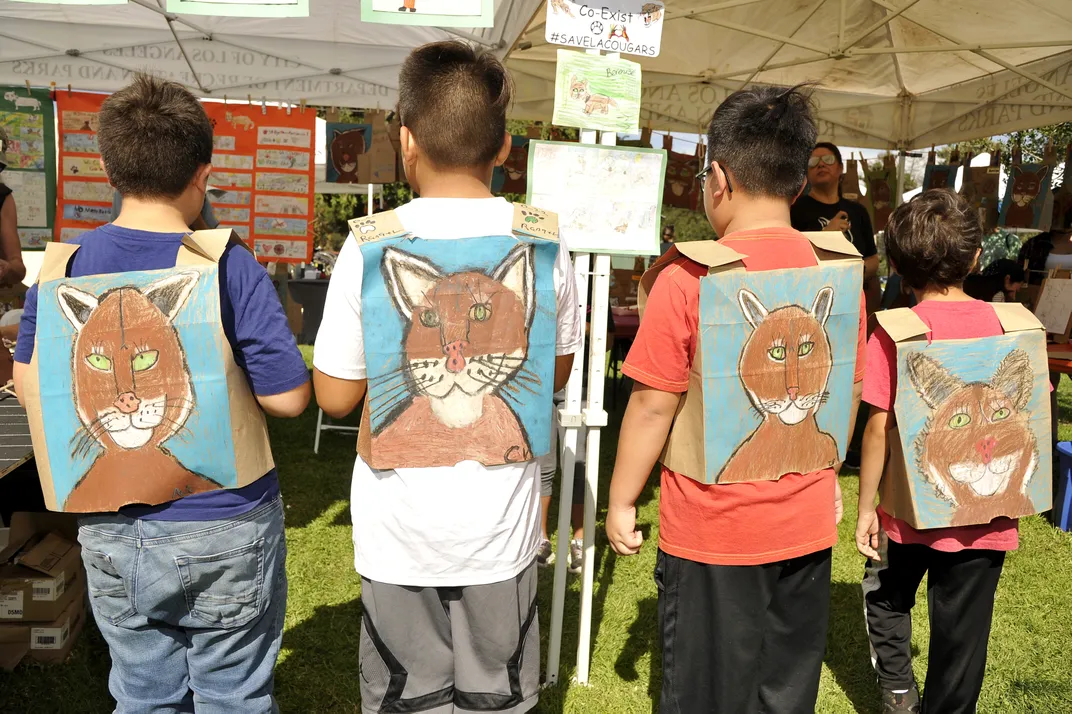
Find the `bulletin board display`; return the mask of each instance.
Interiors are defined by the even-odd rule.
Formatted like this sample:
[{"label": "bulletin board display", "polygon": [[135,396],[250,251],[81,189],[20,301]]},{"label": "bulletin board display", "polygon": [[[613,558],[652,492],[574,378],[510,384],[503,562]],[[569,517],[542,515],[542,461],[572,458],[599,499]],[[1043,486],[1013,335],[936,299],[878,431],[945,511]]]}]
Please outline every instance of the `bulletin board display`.
[{"label": "bulletin board display", "polygon": [[110,221],[114,193],[101,166],[97,135],[99,127],[99,114],[102,103],[109,95],[63,90],[56,92],[56,107],[58,114],[59,146],[59,164],[54,235],[55,240],[67,241]]},{"label": "bulletin board display", "polygon": [[54,108],[49,90],[0,85],[0,135],[5,136],[6,166],[1,180],[12,190],[17,209],[17,228],[22,248],[26,250],[43,249],[52,237],[55,207],[56,173]]},{"label": "bulletin board display", "polygon": [[221,227],[232,228],[251,246],[260,262],[311,262],[313,251],[315,110],[310,109],[288,108],[246,104],[205,103],[205,109],[214,125],[213,171],[208,182],[220,191],[210,196],[214,214]]}]

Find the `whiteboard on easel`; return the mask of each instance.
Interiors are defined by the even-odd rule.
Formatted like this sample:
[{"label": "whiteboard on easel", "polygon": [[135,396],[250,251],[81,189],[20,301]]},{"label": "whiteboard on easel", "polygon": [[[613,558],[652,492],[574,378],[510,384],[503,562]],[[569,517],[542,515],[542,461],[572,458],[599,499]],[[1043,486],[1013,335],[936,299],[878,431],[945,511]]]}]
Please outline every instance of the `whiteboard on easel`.
[{"label": "whiteboard on easel", "polygon": [[666,161],[666,151],[531,140],[529,148],[528,187],[527,203],[558,214],[560,235],[570,250],[575,252],[650,255],[659,255],[659,229]]},{"label": "whiteboard on easel", "polygon": [[1068,337],[1070,324],[1072,316],[1072,279],[1054,278],[1048,278],[1044,283],[1035,311],[1035,315],[1044,326],[1047,333]]}]

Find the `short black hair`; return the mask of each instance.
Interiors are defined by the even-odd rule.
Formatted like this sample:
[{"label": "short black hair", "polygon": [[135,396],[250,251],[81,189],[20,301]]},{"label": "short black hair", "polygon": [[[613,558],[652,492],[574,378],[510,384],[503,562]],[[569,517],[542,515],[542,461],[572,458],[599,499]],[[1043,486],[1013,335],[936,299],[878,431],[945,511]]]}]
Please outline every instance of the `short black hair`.
[{"label": "short black hair", "polygon": [[507,111],[512,101],[512,86],[509,74],[493,53],[475,50],[461,41],[445,41],[423,45],[413,50],[404,62],[400,71],[398,109],[401,123],[411,132],[417,144],[435,166],[443,168],[472,168],[492,164],[504,143]]},{"label": "short black hair", "polygon": [[759,86],[734,92],[716,108],[708,130],[708,163],[714,161],[733,174],[737,185],[731,185],[735,191],[739,188],[747,193],[791,200],[798,194],[807,176],[808,163],[817,139],[817,129],[812,113],[810,96],[805,89],[806,84],[793,87]]},{"label": "short black hair", "polygon": [[931,285],[941,288],[962,284],[972,270],[982,244],[983,234],[977,213],[963,197],[946,189],[931,189],[920,194],[897,208],[889,219],[885,234],[885,243],[889,259],[909,287],[921,290]]},{"label": "short black hair", "polygon": [[838,164],[843,164],[843,161],[841,153],[838,147],[834,144],[830,142],[819,142],[813,147],[812,152],[820,148],[824,148],[830,151],[835,157]]},{"label": "short black hair", "polygon": [[111,184],[121,195],[139,198],[174,198],[182,194],[191,183],[199,169],[212,162],[213,127],[198,99],[179,84],[144,74],[137,74],[131,83],[106,99],[100,110],[98,139],[101,156]]}]

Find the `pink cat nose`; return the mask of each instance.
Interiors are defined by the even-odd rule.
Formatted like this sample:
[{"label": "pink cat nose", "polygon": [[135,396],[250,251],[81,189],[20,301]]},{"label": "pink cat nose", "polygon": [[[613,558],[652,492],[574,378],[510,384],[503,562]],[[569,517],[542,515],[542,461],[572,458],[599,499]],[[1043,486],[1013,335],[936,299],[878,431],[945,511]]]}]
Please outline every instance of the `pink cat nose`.
[{"label": "pink cat nose", "polygon": [[453,373],[459,373],[465,369],[466,361],[462,351],[469,346],[469,342],[465,340],[458,340],[448,344],[443,347],[444,354],[447,355],[446,368]]},{"label": "pink cat nose", "polygon": [[788,387],[787,392],[791,400],[796,401],[799,391],[799,387]]},{"label": "pink cat nose", "polygon": [[985,464],[989,464],[993,458],[993,454],[994,450],[997,445],[997,440],[989,436],[982,439],[975,444],[975,449]]},{"label": "pink cat nose", "polygon": [[140,401],[131,391],[118,396],[113,405],[123,414],[131,414],[137,412],[140,406]]}]

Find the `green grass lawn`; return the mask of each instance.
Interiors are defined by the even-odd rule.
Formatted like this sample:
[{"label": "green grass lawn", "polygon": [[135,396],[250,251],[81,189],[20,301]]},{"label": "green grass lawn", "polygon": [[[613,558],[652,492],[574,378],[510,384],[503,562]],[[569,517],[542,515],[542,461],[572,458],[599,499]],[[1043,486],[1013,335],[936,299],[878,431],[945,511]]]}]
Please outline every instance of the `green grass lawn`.
[{"label": "green grass lawn", "polygon": [[[311,453],[316,412],[313,408],[298,420],[271,423],[272,438],[286,501],[289,595],[285,637],[277,671],[277,693],[284,712],[353,712],[359,709],[358,637],[361,611],[359,577],[353,572],[348,495],[354,448],[354,435],[325,433],[319,457]],[[1056,531],[1040,516],[1023,520],[1020,550],[1008,557],[998,596],[980,712],[1072,712],[1072,536]],[[601,525],[597,530],[592,670],[588,688],[570,683],[577,637],[579,579],[572,579],[567,603],[561,684],[544,692],[538,712],[652,712],[660,689],[655,587],[652,579],[658,528],[658,501],[654,478],[639,504],[639,521],[648,541],[639,557],[618,558],[609,553]],[[831,620],[817,712],[877,712],[877,701],[865,638],[859,581],[863,564],[852,543],[854,509],[848,509],[834,553]],[[0,673],[0,712],[108,712],[113,705],[107,690],[108,660],[106,647],[91,623],[66,665],[50,667],[23,664],[12,674]],[[928,626],[925,593],[922,588],[915,611],[914,645],[916,674],[922,683],[926,671]],[[620,415],[615,413],[603,444],[603,475],[599,503],[604,505]],[[1060,393],[1063,439],[1072,437],[1072,390],[1066,380]],[[552,572],[541,572],[541,624],[546,650]],[[857,489],[853,475],[841,478],[846,504],[854,507]]]}]

